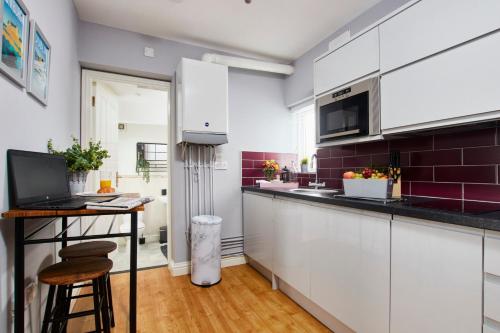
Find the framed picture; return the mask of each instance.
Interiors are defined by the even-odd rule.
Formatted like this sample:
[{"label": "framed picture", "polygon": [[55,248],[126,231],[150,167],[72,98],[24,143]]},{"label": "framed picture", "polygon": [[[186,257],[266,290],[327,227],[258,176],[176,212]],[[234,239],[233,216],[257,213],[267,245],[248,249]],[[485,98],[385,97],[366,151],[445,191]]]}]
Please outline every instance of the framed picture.
[{"label": "framed picture", "polygon": [[36,22],[32,19],[30,26],[29,50],[28,63],[28,70],[27,91],[44,105],[47,105],[48,99],[49,78],[51,54],[51,48],[49,43]]},{"label": "framed picture", "polygon": [[1,51],[0,64],[0,71],[9,77],[18,84],[24,87],[26,86],[27,66],[26,64],[28,47],[29,21],[29,12],[27,8],[21,0],[0,0],[0,20],[2,23],[2,37],[0,40]]}]

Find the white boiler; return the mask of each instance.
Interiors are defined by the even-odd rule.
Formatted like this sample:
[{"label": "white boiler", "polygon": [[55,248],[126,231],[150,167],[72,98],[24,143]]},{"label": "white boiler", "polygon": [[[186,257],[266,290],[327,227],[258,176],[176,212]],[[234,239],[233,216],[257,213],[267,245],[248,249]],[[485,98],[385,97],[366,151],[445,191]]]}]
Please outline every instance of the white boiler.
[{"label": "white boiler", "polygon": [[176,73],[176,95],[177,143],[184,143],[215,145],[223,144],[228,142],[228,66],[190,59],[183,58],[178,65]]}]

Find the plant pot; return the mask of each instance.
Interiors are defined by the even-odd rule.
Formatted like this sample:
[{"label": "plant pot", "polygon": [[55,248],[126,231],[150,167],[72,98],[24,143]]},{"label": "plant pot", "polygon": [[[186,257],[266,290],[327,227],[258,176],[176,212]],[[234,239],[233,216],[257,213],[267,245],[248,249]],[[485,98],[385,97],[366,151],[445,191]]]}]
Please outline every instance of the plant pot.
[{"label": "plant pot", "polygon": [[79,172],[75,172],[69,173],[68,178],[70,189],[71,195],[75,195],[77,193],[84,192],[86,182],[89,171],[79,171]]},{"label": "plant pot", "polygon": [[301,167],[301,173],[306,173],[308,172],[308,168],[307,164],[302,164]]}]

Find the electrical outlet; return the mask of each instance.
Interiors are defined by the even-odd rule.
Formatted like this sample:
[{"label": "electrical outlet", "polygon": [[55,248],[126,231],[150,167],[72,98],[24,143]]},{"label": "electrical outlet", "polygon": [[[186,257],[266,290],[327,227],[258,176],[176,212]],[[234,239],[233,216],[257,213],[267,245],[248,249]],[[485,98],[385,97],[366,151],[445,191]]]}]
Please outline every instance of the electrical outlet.
[{"label": "electrical outlet", "polygon": [[215,169],[218,170],[227,170],[228,168],[228,162],[226,161],[216,161],[215,164]]},{"label": "electrical outlet", "polygon": [[155,52],[154,48],[149,47],[145,47],[144,50],[144,56],[152,58],[156,57],[155,56]]}]

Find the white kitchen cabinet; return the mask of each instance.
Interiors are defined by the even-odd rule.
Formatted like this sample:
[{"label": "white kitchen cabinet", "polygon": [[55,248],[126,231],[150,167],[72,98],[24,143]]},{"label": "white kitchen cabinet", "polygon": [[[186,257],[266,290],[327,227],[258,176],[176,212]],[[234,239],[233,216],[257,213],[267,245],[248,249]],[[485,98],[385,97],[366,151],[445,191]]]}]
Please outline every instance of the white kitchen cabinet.
[{"label": "white kitchen cabinet", "polygon": [[500,333],[500,325],[494,325],[494,322],[489,322],[492,320],[500,324],[500,232],[486,231],[485,235],[484,248],[484,312],[485,326],[489,329],[497,329]]},{"label": "white kitchen cabinet", "polygon": [[422,0],[386,21],[380,25],[380,71],[383,73],[427,57],[500,28],[500,0],[483,0],[479,1],[463,0]]},{"label": "white kitchen cabinet", "polygon": [[379,71],[379,44],[378,27],[377,27],[352,40],[347,44],[317,60],[314,64],[314,92],[316,96],[360,78],[375,72]]},{"label": "white kitchen cabinet", "polygon": [[316,213],[309,222],[308,226],[311,230],[311,299],[317,304],[355,331],[359,333],[389,333],[390,269],[390,215],[371,213],[359,210],[349,210],[336,207],[332,208],[315,208]]},{"label": "white kitchen cabinet", "polygon": [[483,235],[481,230],[459,227],[453,227],[406,218],[394,217],[392,227],[391,272],[391,333],[442,333],[446,332],[461,333],[480,333],[482,328],[482,294],[483,274],[482,261]]},{"label": "white kitchen cabinet", "polygon": [[303,204],[301,204],[294,200],[290,200],[274,199],[274,223],[275,221],[273,252],[273,273],[292,287],[297,290],[306,297],[310,297],[310,281],[309,277],[310,267],[310,254],[308,226],[312,219],[315,212],[316,208]]},{"label": "white kitchen cabinet", "polygon": [[243,196],[244,245],[244,250],[245,254],[267,269],[272,271],[272,261],[273,223],[273,198],[264,194],[251,193],[245,192]]},{"label": "white kitchen cabinet", "polygon": [[381,83],[381,121],[383,134],[404,132],[498,118],[500,114],[500,95],[497,90],[500,83],[500,66],[498,62],[500,58],[500,32],[496,32],[485,37],[451,50],[429,58],[382,76]]}]

